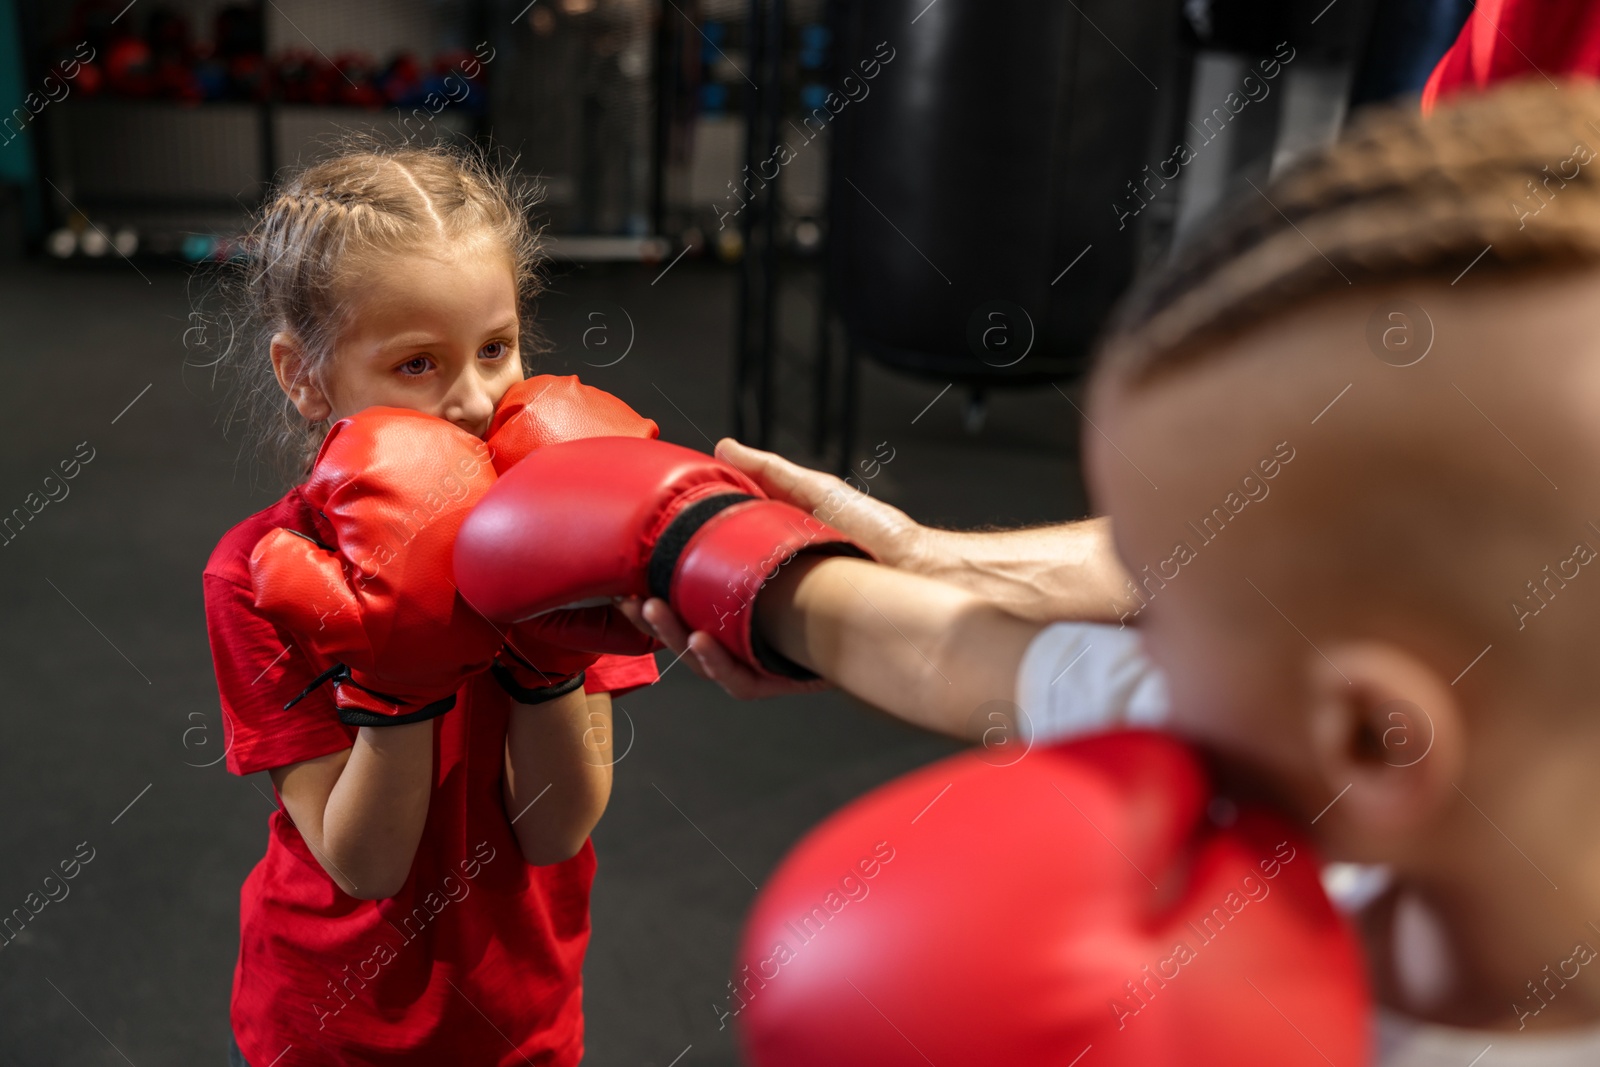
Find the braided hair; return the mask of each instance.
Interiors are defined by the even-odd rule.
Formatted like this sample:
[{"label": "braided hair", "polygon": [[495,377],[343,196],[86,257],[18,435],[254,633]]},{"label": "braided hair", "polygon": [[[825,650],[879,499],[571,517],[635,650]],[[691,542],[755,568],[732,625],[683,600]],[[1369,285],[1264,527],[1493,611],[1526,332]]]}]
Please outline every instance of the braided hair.
[{"label": "braided hair", "polygon": [[326,421],[307,423],[278,382],[269,357],[271,337],[280,332],[293,336],[300,354],[296,374],[316,381],[325,373],[349,308],[352,284],[375,258],[410,252],[437,242],[456,244],[486,236],[508,256],[518,297],[524,365],[543,347],[532,323],[532,303],[542,289],[539,234],[529,221],[528,209],[537,199],[537,191],[489,164],[481,152],[444,146],[351,146],[286,178],[268,193],[243,243],[243,262],[225,267],[208,301],[213,316],[227,316],[229,330],[218,329],[216,343],[231,342],[206,365],[231,371],[235,380],[224,419],[247,427],[241,453],[265,462],[281,485],[303,479],[328,428]]},{"label": "braided hair", "polygon": [[1536,78],[1460,99],[1426,117],[1409,110],[1374,109],[1360,116],[1341,141],[1302,160],[1261,190],[1247,191],[1188,245],[1131,290],[1113,317],[1100,349],[1101,367],[1132,386],[1147,382],[1216,350],[1212,342],[1346,288],[1420,279],[1456,280],[1470,268],[1473,279],[1518,267],[1600,263],[1600,89],[1587,82],[1552,83]]}]

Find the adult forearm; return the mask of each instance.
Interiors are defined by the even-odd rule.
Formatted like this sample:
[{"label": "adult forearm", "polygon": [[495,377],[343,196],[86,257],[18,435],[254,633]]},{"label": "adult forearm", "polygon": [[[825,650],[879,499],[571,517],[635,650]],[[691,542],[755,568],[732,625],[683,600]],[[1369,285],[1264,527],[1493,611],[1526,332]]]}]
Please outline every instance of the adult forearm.
[{"label": "adult forearm", "polygon": [[763,637],[781,652],[868,703],[916,725],[967,740],[976,740],[983,730],[981,708],[994,701],[1013,701],[1020,659],[1040,625],[1018,618],[968,591],[929,578],[852,558],[802,558],[782,568],[757,599],[757,618]]},{"label": "adult forearm", "polygon": [[505,751],[504,803],[525,860],[533,865],[557,863],[578,853],[606,808],[612,782],[612,710],[608,694],[587,695],[580,689],[555,700],[539,705],[512,704]]},{"label": "adult forearm", "polygon": [[382,899],[396,894],[408,876],[425,824],[433,777],[433,722],[427,721],[408,725],[361,729],[327,798],[320,828],[320,860],[346,892],[365,899]]},{"label": "adult forearm", "polygon": [[973,532],[927,529],[924,549],[905,563],[918,572],[980,594],[1015,616],[1039,622],[1065,620],[1113,622],[1129,607],[1128,578],[1115,555],[1108,517],[1063,524],[1008,531]]},{"label": "adult forearm", "polygon": [[1137,602],[1129,599],[1128,580],[1114,552],[1109,519],[1099,518],[1031,529],[988,532],[947,531],[921,525],[898,509],[829,474],[799,466],[775,454],[724,439],[717,444],[717,454],[752,477],[769,494],[814,514],[865,546],[882,563],[949,582],[994,601],[1016,616],[1042,622],[1063,620],[1114,621]]}]

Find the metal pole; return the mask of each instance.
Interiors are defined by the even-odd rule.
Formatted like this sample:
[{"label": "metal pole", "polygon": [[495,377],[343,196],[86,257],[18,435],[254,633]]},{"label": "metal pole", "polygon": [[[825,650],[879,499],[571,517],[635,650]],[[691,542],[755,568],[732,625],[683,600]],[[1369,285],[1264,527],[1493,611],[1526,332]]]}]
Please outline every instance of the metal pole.
[{"label": "metal pole", "polygon": [[[759,190],[745,183],[746,177],[756,172],[761,130],[759,88],[751,88],[745,94],[745,167],[736,180],[736,186],[748,193],[749,201],[742,212],[741,231],[743,241],[737,314],[733,392],[733,435],[741,439],[746,438],[749,427],[747,421],[750,386],[752,345],[750,339],[757,295],[753,249],[757,234],[756,225],[761,203]],[[759,78],[762,74],[764,0],[748,0],[746,33],[752,69]]]},{"label": "metal pole", "polygon": [[778,315],[778,287],[780,256],[778,227],[781,211],[780,183],[782,170],[776,166],[775,157],[784,96],[783,44],[785,33],[785,0],[773,0],[766,31],[766,71],[764,91],[765,135],[763,139],[763,161],[773,161],[773,176],[764,190],[764,229],[760,266],[763,288],[761,331],[756,352],[758,420],[757,447],[770,448],[774,420],[772,410],[776,327]]}]

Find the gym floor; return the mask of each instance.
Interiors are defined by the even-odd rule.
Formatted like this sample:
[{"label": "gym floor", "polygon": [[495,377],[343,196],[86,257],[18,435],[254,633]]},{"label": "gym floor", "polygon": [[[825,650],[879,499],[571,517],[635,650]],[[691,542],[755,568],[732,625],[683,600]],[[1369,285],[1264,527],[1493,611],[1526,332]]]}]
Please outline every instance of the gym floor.
[{"label": "gym floor", "polygon": [[[20,505],[63,460],[90,456],[62,499],[48,503],[0,552],[0,687],[4,700],[0,801],[0,916],[20,907],[62,860],[92,858],[0,953],[0,1065],[224,1064],[230,984],[237,949],[238,887],[264,851],[272,791],[266,774],[240,781],[219,763],[225,747],[205,631],[200,569],[225,529],[276,498],[222,428],[210,371],[185,363],[193,282],[185,272],[113,263],[0,268],[0,309],[7,380],[0,394],[0,514]],[[594,837],[599,859],[586,983],[589,1064],[705,1067],[738,1063],[732,1031],[718,1026],[734,944],[757,886],[808,827],[876,784],[955,750],[955,744],[908,728],[834,692],[741,705],[679,663],[655,685],[618,702],[618,762],[613,799]],[[1067,520],[1086,511],[1077,473],[1077,414],[1054,387],[993,396],[980,433],[965,432],[960,391],[866,367],[861,380],[860,456],[886,441],[894,457],[870,483],[873,492],[927,523],[963,528]],[[580,375],[660,422],[664,439],[704,450],[729,430],[728,375],[736,276],[730,269],[688,260],[654,283],[659,267],[558,267],[539,313],[554,349],[539,370]],[[584,311],[600,300],[625,308],[636,329],[633,350],[611,367],[583,349]],[[808,399],[779,392],[778,405],[802,428]],[[795,286],[787,325],[809,323],[805,286]],[[779,435],[776,448],[803,462],[796,438]]]}]

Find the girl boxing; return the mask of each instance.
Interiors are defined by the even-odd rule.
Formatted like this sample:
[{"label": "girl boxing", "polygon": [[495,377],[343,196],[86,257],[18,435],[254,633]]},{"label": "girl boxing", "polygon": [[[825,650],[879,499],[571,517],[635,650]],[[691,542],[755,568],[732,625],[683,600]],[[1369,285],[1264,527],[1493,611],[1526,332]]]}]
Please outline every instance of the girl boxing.
[{"label": "girl boxing", "polygon": [[298,481],[278,502],[242,521],[222,538],[203,571],[208,628],[234,774],[270,771],[277,797],[266,854],[245,882],[231,1012],[234,1064],[578,1064],[583,1052],[580,971],[589,934],[588,897],[596,862],[589,837],[610,792],[610,695],[652,682],[657,672],[639,633],[604,610],[574,610],[510,628],[492,626],[457,594],[447,557],[465,510],[505,468],[544,442],[585,433],[655,437],[657,427],[611,396],[567,378],[527,377],[526,322],[537,284],[537,246],[514,188],[479,161],[438,150],[352,151],[310,168],[269,195],[249,240],[250,257],[231,288],[260,329],[241,387],[267,455],[291,462]]}]

